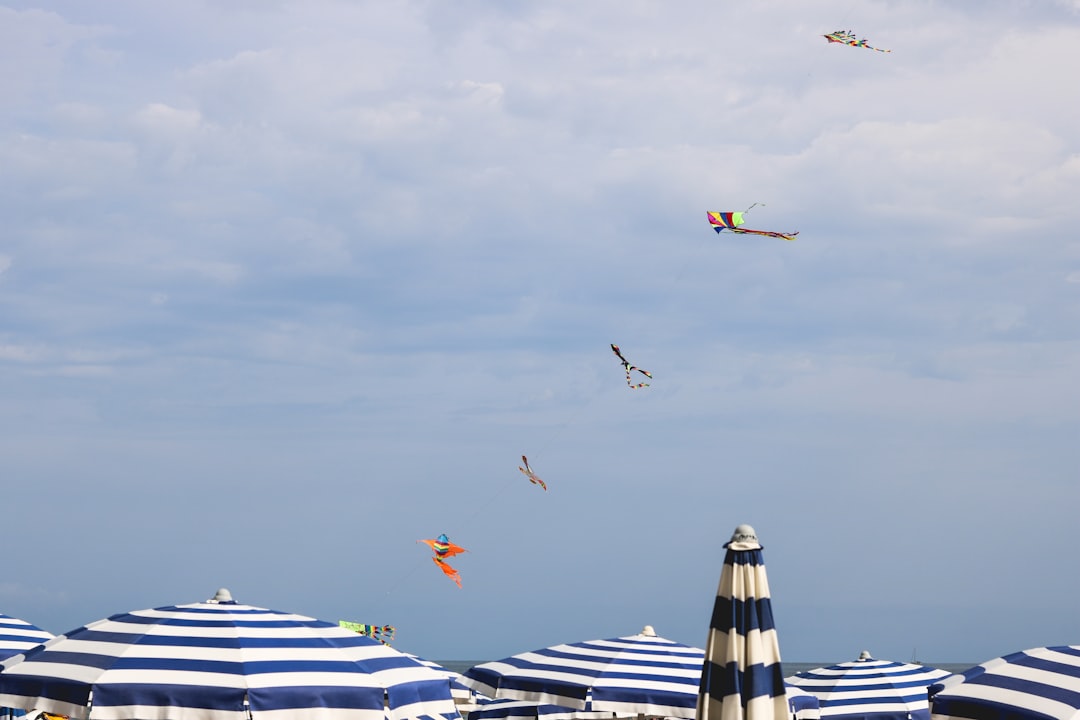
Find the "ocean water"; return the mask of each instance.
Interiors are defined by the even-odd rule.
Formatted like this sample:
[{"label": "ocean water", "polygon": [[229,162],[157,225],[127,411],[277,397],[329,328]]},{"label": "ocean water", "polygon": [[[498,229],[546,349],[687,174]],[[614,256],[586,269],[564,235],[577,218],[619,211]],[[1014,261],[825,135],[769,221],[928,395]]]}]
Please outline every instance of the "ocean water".
[{"label": "ocean water", "polygon": [[[785,677],[813,669],[843,662],[843,661],[835,662],[783,662],[783,672]],[[462,673],[474,666],[489,661],[487,660],[440,660],[434,661],[452,671]],[[919,661],[919,664],[925,665],[956,673],[962,672],[978,664],[978,662],[966,663],[936,663]]]}]

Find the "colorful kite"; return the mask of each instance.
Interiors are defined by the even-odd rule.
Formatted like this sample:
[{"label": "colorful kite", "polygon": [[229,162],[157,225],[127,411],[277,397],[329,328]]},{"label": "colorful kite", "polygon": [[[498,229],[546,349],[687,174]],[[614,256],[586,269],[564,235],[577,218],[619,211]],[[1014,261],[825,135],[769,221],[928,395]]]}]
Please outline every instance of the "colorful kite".
[{"label": "colorful kite", "polygon": [[531,483],[540,485],[546,492],[547,488],[545,482],[537,476],[535,474],[532,470],[525,455],[523,455],[522,460],[524,464],[524,467],[519,466],[519,470],[529,479]]},{"label": "colorful kite", "polygon": [[358,623],[349,621],[339,620],[339,626],[353,631],[359,634],[364,635],[380,642],[388,645],[390,640],[393,640],[397,629],[393,626],[377,626]]},{"label": "colorful kite", "polygon": [[450,542],[446,534],[441,534],[435,539],[425,539],[417,541],[427,544],[436,554],[431,558],[442,571],[446,575],[456,583],[459,588],[462,587],[459,572],[446,562],[446,559],[467,551],[465,549]]},{"label": "colorful kite", "polygon": [[619,359],[626,373],[626,378],[628,386],[632,389],[637,389],[650,386],[644,382],[635,384],[632,382],[631,375],[632,371],[636,371],[650,379],[654,376],[649,372],[632,365],[627,361],[621,353],[620,349],[616,344],[611,344],[611,348]]},{"label": "colorful kite", "polygon": [[852,31],[839,30],[822,36],[830,43],[838,43],[848,45],[854,47],[860,47],[873,50],[880,52],[892,52],[888,50],[868,46],[866,39],[859,40]]},{"label": "colorful kite", "polygon": [[729,230],[734,233],[743,234],[751,234],[771,237],[791,241],[795,240],[799,232],[785,233],[749,229],[740,227],[744,222],[743,216],[745,212],[719,212],[707,211],[707,217],[714,230],[718,233],[724,230]]}]

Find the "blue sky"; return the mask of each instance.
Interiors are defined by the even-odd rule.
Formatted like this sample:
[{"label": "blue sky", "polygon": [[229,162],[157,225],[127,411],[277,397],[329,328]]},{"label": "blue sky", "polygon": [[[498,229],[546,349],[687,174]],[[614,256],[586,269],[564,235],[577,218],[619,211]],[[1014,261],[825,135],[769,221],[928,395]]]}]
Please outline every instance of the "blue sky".
[{"label": "blue sky", "polygon": [[[223,585],[241,602],[328,618],[398,626],[397,647],[434,659],[491,659],[552,644],[633,634],[647,623],[672,640],[703,647],[726,540],[740,522],[755,525],[764,545],[784,659],[846,662],[867,648],[880,658],[972,663],[1031,646],[1080,642],[1075,608],[1080,405],[1080,97],[1066,76],[1080,64],[1080,6],[1075,2],[466,2],[209,1],[172,4],[114,1],[0,4],[0,447],[6,520],[0,610],[58,634],[115,612],[206,599]],[[800,232],[797,242],[711,233],[704,212],[747,208],[747,227]],[[460,591],[438,572],[417,540],[444,532],[462,546]],[[651,388],[629,391],[609,343],[655,375]],[[821,34],[848,27],[891,54],[827,44]],[[516,469],[524,452],[550,491],[529,484]]]}]

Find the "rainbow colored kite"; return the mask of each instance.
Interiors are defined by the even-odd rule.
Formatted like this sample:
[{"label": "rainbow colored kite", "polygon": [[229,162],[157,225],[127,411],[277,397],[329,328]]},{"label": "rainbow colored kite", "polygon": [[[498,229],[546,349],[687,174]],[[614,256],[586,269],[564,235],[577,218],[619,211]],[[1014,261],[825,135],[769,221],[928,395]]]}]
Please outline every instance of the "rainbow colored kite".
[{"label": "rainbow colored kite", "polygon": [[462,587],[460,575],[458,571],[447,563],[445,559],[467,551],[463,548],[450,542],[445,533],[440,535],[435,539],[429,539],[417,540],[428,545],[435,553],[432,558],[441,571],[456,583],[458,587]]},{"label": "rainbow colored kite", "polygon": [[729,230],[734,233],[743,234],[751,234],[777,238],[789,241],[795,240],[799,232],[785,233],[748,229],[740,227],[744,222],[743,216],[745,212],[721,212],[707,211],[707,217],[714,230],[718,233],[724,230]]},{"label": "rainbow colored kite", "polygon": [[892,51],[873,47],[868,45],[866,39],[857,39],[857,36],[851,31],[838,30],[822,36],[830,43],[837,43],[855,47],[860,47],[886,53]]},{"label": "rainbow colored kite", "polygon": [[343,620],[339,620],[339,626],[357,633],[371,638],[385,644],[389,644],[389,641],[394,639],[396,628],[388,625],[384,626],[377,626],[364,624]]}]

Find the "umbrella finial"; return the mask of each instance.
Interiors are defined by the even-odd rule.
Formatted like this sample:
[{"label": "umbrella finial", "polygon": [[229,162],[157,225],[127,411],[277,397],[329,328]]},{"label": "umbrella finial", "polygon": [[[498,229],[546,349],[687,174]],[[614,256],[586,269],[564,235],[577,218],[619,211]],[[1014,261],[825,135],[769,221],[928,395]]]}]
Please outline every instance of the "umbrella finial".
[{"label": "umbrella finial", "polygon": [[735,550],[761,549],[761,546],[755,532],[752,526],[745,524],[737,526],[729,542],[725,545]]},{"label": "umbrella finial", "polygon": [[208,603],[221,604],[235,604],[230,591],[226,588],[219,588],[215,594],[214,597],[207,601]]},{"label": "umbrella finial", "polygon": [[645,625],[640,634],[644,636],[652,637],[656,637],[656,633],[654,629],[651,625]]},{"label": "umbrella finial", "polygon": [[863,650],[858,657],[857,661],[868,661],[874,659],[871,654],[868,650]]}]

